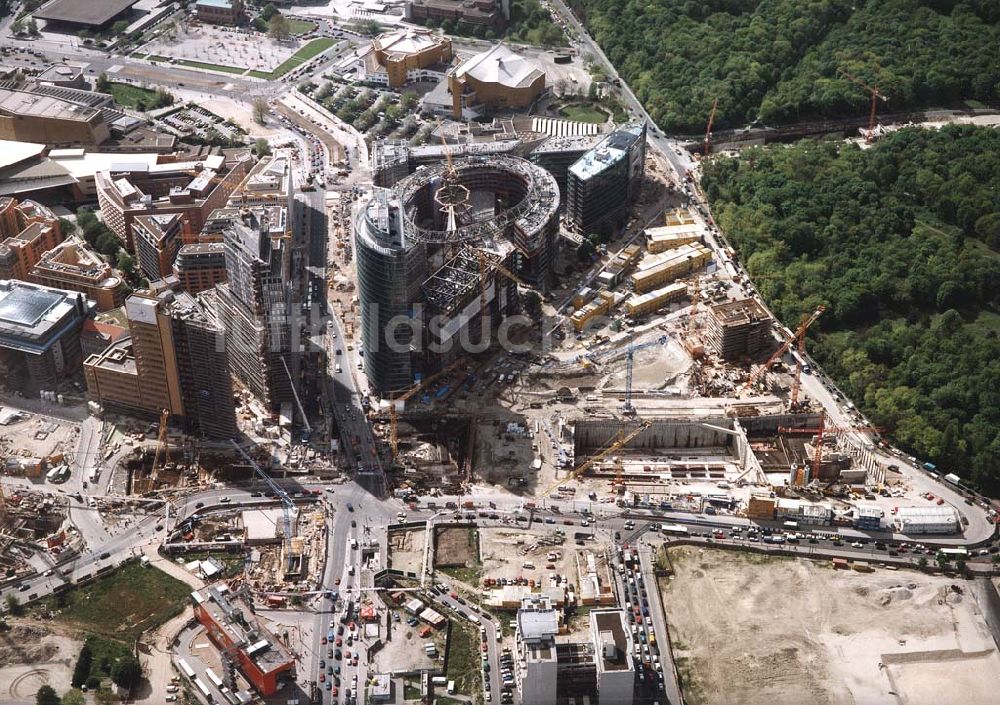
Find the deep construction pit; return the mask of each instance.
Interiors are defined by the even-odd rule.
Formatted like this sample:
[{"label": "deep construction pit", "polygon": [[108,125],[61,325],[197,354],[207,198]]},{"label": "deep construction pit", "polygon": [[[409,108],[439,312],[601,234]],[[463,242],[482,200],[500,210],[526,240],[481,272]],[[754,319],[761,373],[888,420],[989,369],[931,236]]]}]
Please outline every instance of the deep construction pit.
[{"label": "deep construction pit", "polygon": [[401,469],[393,471],[398,474],[396,485],[404,481],[416,488],[445,490],[458,487],[469,479],[471,462],[468,451],[473,439],[470,435],[473,427],[467,415],[445,415],[428,412],[411,412],[398,415],[398,448],[397,461]]}]

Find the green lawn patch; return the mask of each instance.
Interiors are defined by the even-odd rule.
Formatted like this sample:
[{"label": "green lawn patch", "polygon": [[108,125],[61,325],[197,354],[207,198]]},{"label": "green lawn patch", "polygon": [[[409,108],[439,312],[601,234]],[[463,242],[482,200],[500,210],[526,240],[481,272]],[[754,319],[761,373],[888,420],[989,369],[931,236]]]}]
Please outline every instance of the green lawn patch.
[{"label": "green lawn patch", "polygon": [[94,582],[47,599],[44,603],[54,614],[56,620],[87,633],[131,644],[143,631],[163,623],[180,613],[185,608],[191,587],[153,567],[145,567],[136,562],[129,563]]},{"label": "green lawn patch", "polygon": [[122,83],[112,82],[108,88],[116,103],[125,107],[147,110],[165,106],[170,103],[162,102],[161,96],[157,91]]},{"label": "green lawn patch", "polygon": [[190,60],[177,60],[176,64],[194,68],[198,68],[234,74],[243,74],[248,70],[244,67],[237,67],[220,65],[196,61]]},{"label": "green lawn patch", "polygon": [[255,70],[248,73],[252,76],[272,80],[279,78],[333,46],[337,41],[328,37],[321,37],[311,41],[301,48],[297,52],[271,72],[266,72]]},{"label": "green lawn patch", "polygon": [[482,566],[477,564],[473,567],[456,566],[438,568],[435,570],[474,587],[478,586],[480,582],[482,573]]},{"label": "green lawn patch", "polygon": [[480,664],[480,655],[481,651],[479,635],[478,631],[458,620],[453,620],[447,658],[447,664],[446,677],[456,682],[456,692],[461,694],[470,696],[478,692],[481,687]]},{"label": "green lawn patch", "polygon": [[574,121],[596,124],[602,124],[608,121],[608,114],[595,106],[587,104],[572,104],[561,107],[558,112],[561,116]]},{"label": "green lawn patch", "polygon": [[289,31],[294,36],[300,36],[315,30],[317,26],[315,22],[304,20],[290,18],[288,19]]}]

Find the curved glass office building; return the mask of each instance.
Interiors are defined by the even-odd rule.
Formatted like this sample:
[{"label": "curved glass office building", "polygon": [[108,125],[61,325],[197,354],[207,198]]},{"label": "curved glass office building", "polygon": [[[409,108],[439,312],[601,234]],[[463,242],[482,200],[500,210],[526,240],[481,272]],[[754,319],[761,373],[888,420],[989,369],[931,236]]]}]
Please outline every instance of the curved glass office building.
[{"label": "curved glass office building", "polygon": [[402,209],[394,194],[389,189],[375,189],[373,196],[356,214],[354,223],[361,322],[361,335],[367,376],[371,387],[383,393],[405,389],[414,383],[411,348],[414,344],[414,329],[403,322],[411,316],[411,303],[419,298],[420,283],[426,278],[426,257],[423,245],[406,241]]}]

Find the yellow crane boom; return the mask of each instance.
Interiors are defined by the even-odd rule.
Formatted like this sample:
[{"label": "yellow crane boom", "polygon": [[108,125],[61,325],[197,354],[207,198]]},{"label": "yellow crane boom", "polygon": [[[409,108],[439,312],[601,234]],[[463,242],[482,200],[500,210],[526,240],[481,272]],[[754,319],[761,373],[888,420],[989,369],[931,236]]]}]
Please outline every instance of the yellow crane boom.
[{"label": "yellow crane boom", "polygon": [[577,479],[590,468],[608,455],[623,447],[652,425],[651,421],[643,421],[637,427],[627,431],[624,426],[609,444],[575,468],[567,479],[556,481],[542,492],[539,496],[544,496],[550,493],[554,487],[566,481],[572,481]]}]

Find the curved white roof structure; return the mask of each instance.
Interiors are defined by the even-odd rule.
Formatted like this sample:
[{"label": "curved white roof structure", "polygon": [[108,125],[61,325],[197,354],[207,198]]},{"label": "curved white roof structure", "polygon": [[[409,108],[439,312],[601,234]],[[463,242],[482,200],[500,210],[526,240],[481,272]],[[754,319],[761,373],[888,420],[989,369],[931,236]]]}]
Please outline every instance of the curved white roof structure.
[{"label": "curved white roof structure", "polygon": [[469,76],[482,83],[495,83],[511,88],[521,88],[529,86],[544,74],[533,62],[521,55],[514,52],[502,44],[498,44],[487,51],[476,55],[459,66],[456,70],[456,77]]}]

